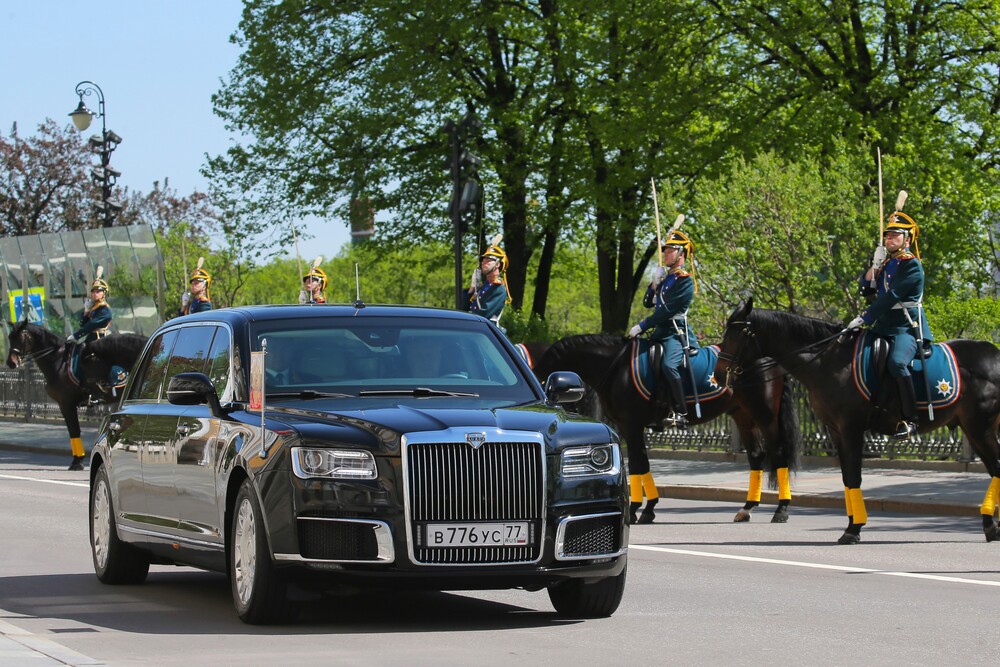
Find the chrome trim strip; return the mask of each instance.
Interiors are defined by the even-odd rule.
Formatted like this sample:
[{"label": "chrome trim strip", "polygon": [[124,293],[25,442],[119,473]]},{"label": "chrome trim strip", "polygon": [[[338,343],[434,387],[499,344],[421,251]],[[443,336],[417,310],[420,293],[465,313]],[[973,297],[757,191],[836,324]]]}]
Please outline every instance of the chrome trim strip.
[{"label": "chrome trim strip", "polygon": [[275,560],[309,563],[368,563],[389,564],[395,562],[395,550],[389,525],[385,522],[377,520],[356,519],[329,517],[298,517],[297,521],[320,521],[363,524],[372,526],[375,532],[377,548],[377,555],[375,559],[356,560],[338,559],[318,559],[306,558],[298,554],[274,554]]},{"label": "chrome trim strip", "polygon": [[[547,529],[547,455],[544,438],[541,433],[525,431],[505,431],[499,427],[453,427],[442,430],[403,434],[401,438],[401,450],[404,514],[407,544],[407,554],[411,562],[422,567],[490,567],[500,565],[530,565],[539,563],[544,558]],[[470,433],[485,434],[487,443],[528,443],[537,445],[539,456],[541,493],[538,522],[539,528],[536,535],[537,545],[537,556],[534,560],[494,561],[483,563],[464,562],[434,563],[417,559],[414,548],[413,509],[411,503],[409,447],[413,445],[441,444],[470,446],[465,437]],[[461,481],[464,491],[476,496],[483,490],[483,480],[476,477],[469,479],[468,471],[461,470]],[[459,498],[441,499],[447,503],[450,510],[457,509],[468,500],[469,494]],[[439,484],[441,480],[435,478],[425,480],[433,485]],[[491,474],[498,478],[502,471],[493,469]],[[423,473],[432,475],[441,469],[437,468]]]},{"label": "chrome trim strip", "polygon": [[555,549],[555,558],[559,561],[590,560],[616,557],[627,553],[628,547],[622,534],[623,543],[619,551],[610,553],[594,554],[590,554],[579,556],[566,556],[564,553],[565,533],[569,524],[575,521],[593,519],[610,516],[618,517],[622,517],[621,512],[607,512],[603,513],[567,517],[561,520],[556,530]]},{"label": "chrome trim strip", "polygon": [[208,548],[221,551],[225,551],[225,545],[217,543],[200,540],[144,529],[134,527],[119,523],[118,528],[123,531],[138,535],[157,538],[172,543],[184,543],[199,547]]}]

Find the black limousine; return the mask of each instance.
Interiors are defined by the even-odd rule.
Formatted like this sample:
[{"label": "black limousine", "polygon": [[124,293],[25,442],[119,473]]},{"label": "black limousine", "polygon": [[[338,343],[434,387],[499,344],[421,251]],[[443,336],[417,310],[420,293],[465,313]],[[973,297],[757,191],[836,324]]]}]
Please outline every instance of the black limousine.
[{"label": "black limousine", "polygon": [[573,617],[610,616],[618,607],[625,585],[628,536],[627,485],[617,435],[604,424],[566,413],[559,405],[580,398],[584,388],[574,372],[552,373],[543,389],[507,338],[488,320],[470,314],[423,308],[356,305],[260,306],[217,310],[170,320],[151,336],[118,403],[105,420],[91,456],[90,526],[93,562],[98,578],[109,585],[144,582],[151,564],[188,565],[229,574],[236,613],[247,623],[278,623],[291,613],[290,586],[319,592],[340,586],[417,587],[435,590],[546,589],[556,612]]}]

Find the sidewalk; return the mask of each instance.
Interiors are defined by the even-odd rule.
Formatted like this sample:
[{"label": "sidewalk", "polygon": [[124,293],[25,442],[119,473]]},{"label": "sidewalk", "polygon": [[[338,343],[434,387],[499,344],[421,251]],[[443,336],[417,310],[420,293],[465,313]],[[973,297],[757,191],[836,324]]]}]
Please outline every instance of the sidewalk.
[{"label": "sidewalk", "polygon": [[[867,459],[865,464],[862,488],[869,512],[896,512],[956,516],[976,516],[990,481],[981,463],[895,461]],[[741,505],[745,502],[749,480],[749,469],[745,456],[710,452],[694,452],[653,449],[650,453],[650,464],[660,495],[667,498],[732,502]],[[844,509],[843,485],[837,461],[831,458],[806,457],[801,467],[792,477],[792,506]],[[63,456],[68,464],[71,456],[68,434],[62,422],[0,421],[0,452],[7,450]],[[760,513],[777,503],[777,492],[768,489],[766,478]],[[83,442],[88,455],[97,437],[97,427],[82,428]]]}]

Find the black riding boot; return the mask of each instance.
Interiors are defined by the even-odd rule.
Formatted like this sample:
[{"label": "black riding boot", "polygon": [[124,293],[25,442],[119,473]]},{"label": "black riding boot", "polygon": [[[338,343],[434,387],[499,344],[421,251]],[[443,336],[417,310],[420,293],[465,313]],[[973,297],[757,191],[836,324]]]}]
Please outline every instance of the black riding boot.
[{"label": "black riding boot", "polygon": [[917,405],[912,376],[895,377],[899,393],[901,418],[894,436],[896,440],[904,441],[917,434]]},{"label": "black riding boot", "polygon": [[682,384],[680,378],[667,374],[665,378],[671,402],[673,406],[672,424],[675,428],[682,429],[686,428],[688,424],[687,419],[687,408]]}]

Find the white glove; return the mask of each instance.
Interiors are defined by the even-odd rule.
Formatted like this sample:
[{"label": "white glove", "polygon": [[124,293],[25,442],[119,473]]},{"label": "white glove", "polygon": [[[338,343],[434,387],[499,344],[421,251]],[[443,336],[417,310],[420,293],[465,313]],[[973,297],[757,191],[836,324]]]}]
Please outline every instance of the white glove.
[{"label": "white glove", "polygon": [[474,291],[479,289],[482,283],[482,274],[480,268],[476,268],[473,272],[470,284]]},{"label": "white glove", "polygon": [[652,280],[651,284],[654,288],[658,288],[663,282],[667,276],[667,272],[664,266],[658,266],[653,272]]},{"label": "white glove", "polygon": [[66,342],[68,343],[72,343],[76,341],[75,336],[72,334],[66,338]]},{"label": "white glove", "polygon": [[865,323],[862,317],[858,316],[851,321],[847,326],[847,329],[858,329],[862,327]]},{"label": "white glove", "polygon": [[84,301],[84,310],[89,310],[93,305],[93,300],[87,297]]},{"label": "white glove", "polygon": [[628,335],[631,338],[635,338],[639,336],[642,332],[642,328],[640,324],[637,324],[629,330]]},{"label": "white glove", "polygon": [[309,302],[309,293],[305,290],[300,290],[299,293],[298,302],[301,304],[305,304]]},{"label": "white glove", "polygon": [[873,270],[878,271],[883,266],[887,259],[888,255],[886,248],[880,245],[875,250],[873,256],[871,267]]},{"label": "white glove", "polygon": [[182,308],[187,306],[190,302],[191,296],[190,292],[184,292],[182,295]]}]

